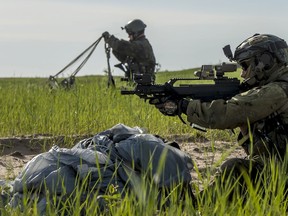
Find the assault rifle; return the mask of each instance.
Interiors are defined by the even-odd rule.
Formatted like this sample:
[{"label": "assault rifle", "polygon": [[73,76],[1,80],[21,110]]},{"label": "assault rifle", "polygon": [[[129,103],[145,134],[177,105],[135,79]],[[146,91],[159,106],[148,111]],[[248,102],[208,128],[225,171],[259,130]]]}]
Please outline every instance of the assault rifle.
[{"label": "assault rifle", "polygon": [[[212,65],[202,65],[201,70],[194,73],[198,78],[173,78],[163,84],[151,84],[150,76],[145,74],[141,75],[135,76],[136,87],[132,90],[122,89],[121,92],[122,95],[136,95],[144,99],[150,99],[159,97],[168,96],[177,99],[187,98],[198,99],[202,101],[211,101],[217,99],[224,99],[226,100],[239,93],[240,80],[236,78],[229,78],[224,76],[225,72],[235,72],[237,69],[237,64],[223,63],[221,65],[217,65],[213,67]],[[215,84],[201,84],[197,83],[193,84],[181,84],[175,87],[174,84],[178,81],[191,81],[208,80],[213,80]]]},{"label": "assault rifle", "polygon": [[[149,99],[167,97],[175,99],[189,98],[194,99],[200,99],[201,101],[208,102],[217,99],[222,99],[227,100],[240,92],[240,80],[236,78],[229,78],[224,76],[225,72],[235,72],[237,69],[237,65],[229,63],[221,63],[223,64],[212,66],[214,65],[202,65],[201,70],[194,73],[197,78],[175,78],[171,79],[163,84],[151,84],[151,78],[147,75],[144,74],[136,77],[134,79],[137,84],[133,90],[122,89],[121,92],[122,95],[136,95],[146,100]],[[183,83],[183,81],[193,81],[198,81],[198,83],[190,84],[180,84],[176,86],[175,83],[178,82]],[[211,84],[199,84],[199,80],[211,80],[215,83]],[[184,120],[179,116],[182,121]]]}]

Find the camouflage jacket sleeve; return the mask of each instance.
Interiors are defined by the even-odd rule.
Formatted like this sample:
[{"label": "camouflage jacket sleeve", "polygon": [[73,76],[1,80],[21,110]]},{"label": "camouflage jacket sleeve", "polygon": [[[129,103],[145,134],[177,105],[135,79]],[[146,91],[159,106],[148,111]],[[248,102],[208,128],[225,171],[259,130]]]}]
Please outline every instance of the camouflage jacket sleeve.
[{"label": "camouflage jacket sleeve", "polygon": [[112,35],[108,40],[107,42],[113,50],[113,53],[118,60],[122,62],[126,60],[128,56],[134,58],[136,62],[140,62],[145,65],[152,65],[154,66],[156,61],[155,58],[152,47],[146,37],[142,37],[139,39],[131,42],[125,40],[121,40],[117,38]]},{"label": "camouflage jacket sleeve", "polygon": [[141,43],[135,42],[130,42],[125,40],[121,40],[117,38],[112,35],[107,42],[111,47],[113,49],[113,53],[117,55],[127,56],[135,57],[143,52],[143,47]]},{"label": "camouflage jacket sleeve", "polygon": [[194,123],[207,128],[216,129],[231,129],[247,125],[247,121],[253,123],[266,117],[267,117],[276,111],[286,103],[287,103],[287,97],[285,92],[282,87],[278,84],[274,82],[261,87],[255,88],[243,93],[239,94],[235,96],[231,99],[227,101],[221,99],[210,102],[202,102],[198,100],[192,100],[189,104],[187,110],[187,120],[192,123]]}]

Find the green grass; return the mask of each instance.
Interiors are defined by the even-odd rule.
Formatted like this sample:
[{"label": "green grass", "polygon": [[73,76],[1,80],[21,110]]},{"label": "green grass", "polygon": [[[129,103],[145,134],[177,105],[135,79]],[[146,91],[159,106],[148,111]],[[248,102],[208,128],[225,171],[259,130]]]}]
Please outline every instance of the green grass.
[{"label": "green grass", "polygon": [[[76,77],[76,87],[68,91],[59,89],[55,91],[48,90],[47,79],[35,78],[14,78],[0,79],[0,137],[4,137],[39,134],[48,134],[52,136],[65,135],[63,136],[93,134],[107,129],[118,123],[122,123],[131,127],[136,126],[147,128],[150,133],[165,137],[174,134],[187,134],[192,137],[205,137],[210,140],[224,140],[234,142],[236,137],[231,135],[228,131],[212,130],[205,133],[197,131],[182,123],[178,117],[168,117],[163,115],[155,108],[136,96],[124,96],[120,94],[120,89],[123,84],[116,78],[117,89],[107,88],[107,77],[97,76],[89,77]],[[286,215],[287,203],[284,193],[284,185],[287,181],[286,171],[288,166],[278,167],[273,163],[270,167],[263,187],[252,187],[251,183],[247,180],[250,195],[243,205],[243,197],[235,197],[231,204],[227,202],[227,191],[216,187],[213,191],[207,190],[208,197],[215,197],[210,199],[197,196],[198,209],[194,208],[190,199],[179,200],[179,190],[171,191],[168,195],[172,205],[163,207],[167,197],[162,198],[160,207],[156,205],[157,191],[145,181],[139,185],[138,194],[130,194],[121,199],[113,186],[108,189],[108,196],[104,197],[107,202],[107,209],[104,215],[242,215]],[[93,194],[89,200],[81,201],[81,194],[84,189],[85,185],[80,185],[75,191],[75,196],[60,204],[55,196],[51,202],[47,202],[48,215],[65,215],[68,211],[68,215],[79,215],[84,207],[87,211],[87,215],[98,215],[97,202],[97,196]],[[35,204],[29,203],[28,196],[23,211],[6,208],[0,210],[0,215],[38,215]],[[191,77],[195,70],[185,70],[173,72],[162,72],[157,74],[157,83],[163,83],[171,78],[178,77],[184,78]],[[206,173],[202,176],[198,173],[205,190],[208,188],[211,173]],[[227,75],[239,77],[239,71]],[[71,140],[68,140],[64,147],[72,146]],[[194,190],[199,193],[199,188],[194,184]],[[262,196],[258,195],[264,191],[267,192]],[[143,198],[138,198],[140,193]],[[224,179],[229,183],[230,179]]]},{"label": "green grass", "polygon": [[[172,134],[195,133],[189,126],[183,124],[178,117],[168,117],[163,115],[155,108],[136,96],[120,95],[120,87],[126,83],[121,82],[116,78],[117,89],[107,88],[107,77],[90,76],[92,77],[82,77],[76,78],[76,87],[68,91],[64,90],[50,91],[47,84],[47,79],[28,79],[22,78],[0,79],[0,97],[1,105],[0,110],[1,114],[0,121],[0,136],[17,136],[35,134],[68,135],[75,134],[93,134],[106,129],[118,123],[122,123],[131,126],[138,126],[146,128],[152,133],[164,135]],[[163,83],[173,77],[186,77],[193,73],[193,70],[162,73],[157,73],[157,83]]]}]

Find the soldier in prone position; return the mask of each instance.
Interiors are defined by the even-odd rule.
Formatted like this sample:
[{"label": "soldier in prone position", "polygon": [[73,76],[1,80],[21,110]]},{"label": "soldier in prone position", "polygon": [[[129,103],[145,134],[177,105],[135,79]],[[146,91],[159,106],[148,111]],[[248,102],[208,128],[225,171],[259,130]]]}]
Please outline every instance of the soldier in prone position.
[{"label": "soldier in prone position", "polygon": [[[236,49],[233,56],[229,46],[229,54],[225,53],[230,60],[235,61],[242,67],[241,77],[245,80],[240,84],[244,90],[240,93],[228,100],[218,99],[211,102],[204,102],[200,100],[186,99],[174,100],[174,106],[170,105],[174,98],[169,98],[169,102],[168,106],[164,98],[153,104],[165,115],[177,115],[181,112],[187,115],[188,122],[212,129],[231,129],[240,128],[238,140],[249,157],[244,158],[235,158],[229,159],[221,165],[213,185],[217,185],[224,189],[227,178],[233,178],[233,183],[237,182],[239,194],[247,193],[247,186],[244,176],[250,177],[251,183],[255,185],[261,183],[268,182],[262,179],[263,170],[271,169],[270,165],[272,160],[277,162],[275,163],[283,166],[286,152],[287,152],[288,128],[288,68],[286,67],[288,62],[288,47],[286,42],[282,39],[276,36],[268,34],[256,34],[251,37],[243,41]],[[230,199],[235,195],[236,186],[229,196]]]}]

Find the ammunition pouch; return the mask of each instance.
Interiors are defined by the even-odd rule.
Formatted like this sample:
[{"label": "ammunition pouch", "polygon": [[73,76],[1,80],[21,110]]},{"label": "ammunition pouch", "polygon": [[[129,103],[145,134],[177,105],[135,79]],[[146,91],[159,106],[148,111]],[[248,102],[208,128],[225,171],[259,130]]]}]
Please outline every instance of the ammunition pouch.
[{"label": "ammunition pouch", "polygon": [[251,156],[260,155],[267,157],[271,157],[273,155],[277,155],[280,160],[284,158],[286,151],[286,146],[288,130],[288,125],[282,124],[279,114],[278,116],[269,117],[263,120],[258,122],[251,127],[253,131],[251,131],[253,138],[253,144],[248,133],[245,137],[240,133],[238,137],[238,140],[241,145],[246,153]]}]

